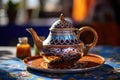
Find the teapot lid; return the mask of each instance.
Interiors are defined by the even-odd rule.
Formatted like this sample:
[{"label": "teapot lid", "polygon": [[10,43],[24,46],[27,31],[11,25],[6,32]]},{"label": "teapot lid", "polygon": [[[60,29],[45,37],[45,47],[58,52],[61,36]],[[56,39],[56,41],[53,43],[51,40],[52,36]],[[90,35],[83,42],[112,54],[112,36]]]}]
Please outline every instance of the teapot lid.
[{"label": "teapot lid", "polygon": [[70,28],[74,28],[72,24],[70,22],[66,21],[63,14],[61,14],[59,20],[58,20],[52,24],[51,28],[50,29],[50,30],[57,29]]}]

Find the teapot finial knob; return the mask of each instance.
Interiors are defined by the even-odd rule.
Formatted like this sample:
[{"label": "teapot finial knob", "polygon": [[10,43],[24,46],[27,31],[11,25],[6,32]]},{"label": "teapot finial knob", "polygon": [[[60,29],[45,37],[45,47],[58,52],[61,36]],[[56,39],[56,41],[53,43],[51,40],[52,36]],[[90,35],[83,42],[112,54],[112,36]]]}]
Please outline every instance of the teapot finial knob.
[{"label": "teapot finial knob", "polygon": [[60,19],[62,21],[64,21],[64,16],[61,12]]}]

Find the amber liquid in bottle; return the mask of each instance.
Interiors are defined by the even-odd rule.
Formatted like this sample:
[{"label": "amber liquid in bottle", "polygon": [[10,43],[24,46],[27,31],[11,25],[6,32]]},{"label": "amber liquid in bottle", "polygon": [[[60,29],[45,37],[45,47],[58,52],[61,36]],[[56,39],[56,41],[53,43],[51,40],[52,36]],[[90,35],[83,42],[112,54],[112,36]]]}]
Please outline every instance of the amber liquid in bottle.
[{"label": "amber liquid in bottle", "polygon": [[23,59],[27,57],[31,56],[31,48],[29,44],[28,43],[28,38],[26,37],[20,37],[22,38],[18,38],[19,42],[17,45],[16,50],[16,57],[21,58],[19,59]]}]

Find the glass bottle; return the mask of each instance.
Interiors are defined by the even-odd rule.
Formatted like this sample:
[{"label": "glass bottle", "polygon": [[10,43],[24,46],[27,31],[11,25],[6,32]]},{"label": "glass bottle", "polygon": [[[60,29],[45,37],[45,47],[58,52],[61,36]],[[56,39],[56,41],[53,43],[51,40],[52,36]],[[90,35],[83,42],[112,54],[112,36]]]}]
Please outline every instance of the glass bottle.
[{"label": "glass bottle", "polygon": [[[33,48],[34,46],[34,52],[35,54],[33,55],[40,55],[40,53],[35,44],[34,44]],[[45,37],[43,36],[39,36],[39,37],[43,42],[45,39]]]},{"label": "glass bottle", "polygon": [[16,57],[21,58],[19,59],[23,59],[27,57],[31,56],[31,48],[28,42],[28,38],[26,37],[20,37],[19,39],[18,37],[19,43],[17,44],[16,51]]},{"label": "glass bottle", "polygon": [[38,50],[35,44],[34,45],[34,51],[35,55],[40,55]]}]

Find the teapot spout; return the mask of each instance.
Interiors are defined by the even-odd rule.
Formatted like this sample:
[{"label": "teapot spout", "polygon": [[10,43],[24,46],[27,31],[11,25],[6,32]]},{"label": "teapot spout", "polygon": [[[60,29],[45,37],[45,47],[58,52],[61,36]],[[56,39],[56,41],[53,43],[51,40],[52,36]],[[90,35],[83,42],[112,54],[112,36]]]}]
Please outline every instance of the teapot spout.
[{"label": "teapot spout", "polygon": [[41,52],[43,47],[43,42],[39,37],[33,28],[30,28],[26,29],[32,36],[34,42],[38,50]]}]

